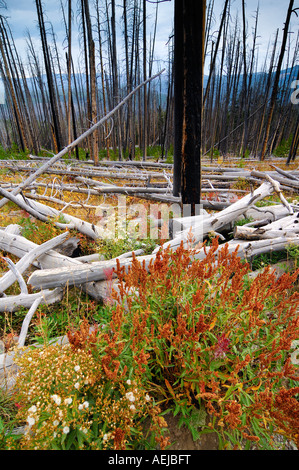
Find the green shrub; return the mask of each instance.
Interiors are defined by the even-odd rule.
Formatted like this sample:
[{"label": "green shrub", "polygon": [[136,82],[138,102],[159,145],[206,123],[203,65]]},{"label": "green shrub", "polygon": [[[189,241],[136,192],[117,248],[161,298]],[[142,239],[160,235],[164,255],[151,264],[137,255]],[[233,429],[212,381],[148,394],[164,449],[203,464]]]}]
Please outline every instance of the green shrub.
[{"label": "green shrub", "polygon": [[[277,449],[275,435],[294,441],[298,447],[299,402],[298,365],[292,363],[292,343],[299,338],[298,293],[291,294],[290,290],[299,272],[277,279],[267,268],[253,280],[249,278],[249,265],[243,263],[237,253],[229,254],[225,245],[217,254],[218,242],[214,238],[204,260],[193,259],[197,252],[180,248],[176,252],[160,251],[147,269],[135,259],[127,273],[118,265],[116,272],[120,282],[118,291],[112,291],[105,312],[105,319],[94,330],[85,322],[68,333],[70,344],[62,348],[51,346],[40,351],[34,350],[20,356],[18,363],[22,371],[17,380],[18,402],[22,405],[17,418],[27,421],[27,432],[18,442],[17,447],[28,449],[78,449],[125,449],[166,448],[169,441],[163,434],[165,423],[160,412],[171,412],[180,417],[179,424],[184,423],[191,431],[195,440],[204,433],[217,432],[220,449],[250,449],[253,443],[258,449]],[[7,445],[15,448],[17,441],[13,440]],[[151,437],[144,434],[145,429],[150,429]],[[147,419],[152,423],[148,428],[144,426]]]}]

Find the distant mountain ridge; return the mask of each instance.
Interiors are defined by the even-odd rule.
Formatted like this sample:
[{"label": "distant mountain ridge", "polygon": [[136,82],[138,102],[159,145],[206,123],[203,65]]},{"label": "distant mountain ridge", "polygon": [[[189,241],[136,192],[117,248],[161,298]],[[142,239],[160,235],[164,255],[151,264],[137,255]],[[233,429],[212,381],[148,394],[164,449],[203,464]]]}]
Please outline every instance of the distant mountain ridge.
[{"label": "distant mountain ridge", "polygon": [[[152,83],[152,89],[154,88],[160,93],[161,91],[161,99],[163,104],[165,104],[168,91],[169,82],[167,74],[162,74],[159,79],[159,83],[154,84]],[[280,76],[280,85],[282,85],[286,79],[290,83],[294,80],[299,79],[299,64],[294,67],[282,70]],[[85,94],[84,84],[85,86],[86,77],[85,73],[76,73],[74,77],[72,74],[72,90],[75,91],[75,81],[81,80]],[[60,76],[57,73],[56,78],[58,90],[61,90],[61,79],[66,92],[68,84],[68,77],[66,73]],[[269,73],[261,71],[262,72],[257,72],[252,75],[252,86],[254,86],[260,81]],[[38,80],[35,76],[26,78],[29,91],[32,92],[34,88],[34,80]],[[45,73],[41,77],[46,88],[47,86],[47,78]],[[222,79],[222,85],[225,89],[227,77],[223,74]],[[243,81],[243,76],[241,73],[239,81],[239,89],[241,89]],[[204,88],[206,88],[208,81],[208,75],[204,75]],[[120,80],[121,86],[125,86],[126,83],[125,78]],[[275,73],[274,70],[272,79],[274,79]],[[98,76],[100,84],[100,76]],[[291,88],[290,93],[293,91]]]}]

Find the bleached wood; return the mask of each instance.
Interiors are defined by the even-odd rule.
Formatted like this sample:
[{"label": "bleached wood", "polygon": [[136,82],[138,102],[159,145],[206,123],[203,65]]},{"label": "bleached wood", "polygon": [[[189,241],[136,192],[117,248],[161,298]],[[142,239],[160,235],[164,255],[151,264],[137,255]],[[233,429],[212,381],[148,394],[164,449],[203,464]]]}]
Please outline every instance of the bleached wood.
[{"label": "bleached wood", "polygon": [[[65,241],[68,236],[70,235],[66,232],[46,242],[41,245],[37,245],[37,246],[27,253],[17,262],[15,266],[19,273],[21,274],[32,264],[34,260],[48,251],[56,247]],[[13,272],[9,271],[1,277],[0,282],[0,292],[3,292],[15,282],[16,278]]]},{"label": "bleached wood", "polygon": [[39,303],[47,305],[61,301],[63,294],[62,289],[56,288],[53,290],[44,290],[40,292],[32,294],[23,294],[11,296],[0,298],[0,312],[13,312],[17,311],[21,307],[30,308],[37,299],[41,299]]},{"label": "bleached wood", "polygon": [[275,239],[280,237],[284,237],[288,238],[292,237],[296,237],[297,234],[299,234],[299,227],[294,227],[294,229],[276,230],[265,229],[264,227],[256,228],[247,227],[243,226],[237,226],[234,230],[234,239],[252,240],[271,239]]},{"label": "bleached wood", "polygon": [[[182,231],[177,233],[174,239],[168,242],[163,245],[164,248],[170,247],[172,249],[176,249],[180,246],[181,242],[187,247],[189,242],[188,241],[190,237],[190,227],[194,239],[194,243],[202,242],[205,237],[211,232],[221,232],[221,229],[238,218],[257,202],[272,194],[275,190],[272,183],[268,182],[263,184],[252,193],[247,195],[223,210],[216,215],[209,216],[203,215],[195,216],[194,219],[191,218],[189,227]],[[155,253],[159,250],[157,249],[152,253]]]},{"label": "bleached wood", "polygon": [[[39,287],[40,288],[47,289],[51,286],[60,287],[81,285],[89,282],[104,281],[106,280],[106,275],[105,271],[108,269],[116,269],[117,263],[115,259],[115,260],[95,262],[91,264],[87,264],[66,268],[46,269],[32,273],[28,280],[28,284],[35,288]],[[155,255],[147,255],[136,258],[141,262],[144,262],[147,267],[149,262],[155,258]],[[119,262],[120,266],[126,269],[132,264],[132,258],[127,259],[120,259]]]},{"label": "bleached wood", "polygon": [[[112,269],[117,267],[116,260],[112,260],[104,266],[101,262],[90,265],[79,266],[69,269],[64,268],[60,269],[36,271],[29,278],[28,283],[34,287],[46,289],[59,286],[62,287],[67,285],[76,286],[92,281],[100,281],[106,278],[105,272],[107,268]],[[238,255],[243,259],[249,259],[262,253],[266,253],[285,250],[288,245],[299,245],[299,236],[295,237],[281,237],[270,240],[260,240],[249,242],[248,241],[236,240],[226,243],[229,253],[234,253],[238,248]],[[148,255],[146,256],[137,257],[137,260],[144,265],[145,269],[148,269],[150,263],[154,261],[156,255]],[[119,265],[127,272],[132,263],[132,258],[125,260],[119,260]],[[209,248],[198,250],[193,259],[204,259]],[[215,256],[224,246],[220,245]]]},{"label": "bleached wood", "polygon": [[[8,265],[10,269],[9,273],[11,273],[13,277],[13,282],[12,280],[13,283],[15,279],[18,281],[21,291],[22,294],[28,294],[28,291],[27,286],[21,274],[18,269],[12,261],[7,257],[3,257],[3,258],[6,262]],[[1,294],[3,294],[3,290],[2,293],[0,290]],[[11,283],[7,286],[11,285]]]},{"label": "bleached wood", "polygon": [[18,344],[19,348],[24,346],[28,330],[31,320],[42,300],[42,296],[41,296],[35,300],[31,306],[23,321],[20,334],[18,340]]},{"label": "bleached wood", "polygon": [[[38,246],[32,242],[19,235],[13,235],[2,230],[0,230],[0,250],[11,253],[20,258],[22,258],[24,255]],[[64,266],[70,267],[84,265],[80,261],[58,253],[54,250],[49,250],[48,252],[42,255],[33,262],[34,266],[41,269],[49,269]],[[106,288],[105,283],[99,283],[88,283],[82,286],[82,289],[93,298],[100,301],[106,298]],[[103,261],[104,265],[108,261]]]}]

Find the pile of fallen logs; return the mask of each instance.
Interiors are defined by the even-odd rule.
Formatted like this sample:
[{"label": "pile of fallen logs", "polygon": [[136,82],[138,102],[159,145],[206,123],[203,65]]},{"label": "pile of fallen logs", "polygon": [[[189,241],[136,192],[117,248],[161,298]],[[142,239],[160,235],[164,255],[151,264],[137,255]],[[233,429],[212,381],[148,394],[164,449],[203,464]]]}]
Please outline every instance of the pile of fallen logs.
[{"label": "pile of fallen logs", "polygon": [[[71,257],[60,248],[70,240],[68,230],[78,231],[93,240],[101,239],[102,233],[98,226],[68,213],[68,207],[86,206],[96,208],[96,203],[90,204],[91,195],[101,198],[105,195],[118,194],[165,203],[181,203],[180,198],[172,197],[172,165],[156,162],[101,161],[96,167],[93,162],[61,161],[64,156],[90,134],[132,96],[133,91],[125,100],[104,118],[58,154],[48,159],[31,158],[25,161],[0,161],[0,168],[19,174],[24,173],[25,177],[20,184],[0,182],[0,209],[9,201],[28,213],[32,217],[44,222],[50,221],[63,231],[60,235],[39,246],[22,236],[21,227],[15,224],[0,229],[0,252],[6,252],[5,260],[8,269],[0,279],[0,312],[14,312],[22,306],[28,309],[18,339],[18,346],[24,346],[30,322],[39,305],[60,302],[67,287],[78,286],[95,300],[102,301],[110,294],[106,276],[118,263],[126,269],[132,264],[133,252],[125,253],[116,259],[100,261],[97,254],[84,257]],[[285,250],[289,245],[299,245],[299,208],[296,202],[291,204],[286,199],[283,190],[296,195],[299,190],[299,171],[286,172],[272,165],[273,171],[267,173],[255,170],[247,171],[240,168],[229,168],[216,165],[202,167],[202,190],[201,213],[193,217],[175,217],[169,222],[171,237],[163,246],[175,250],[182,243],[189,248],[191,233],[194,245],[200,246],[200,243],[211,236],[217,236],[222,243],[226,243],[230,253],[238,249],[239,256],[249,260],[260,254]],[[137,259],[147,267],[162,247],[157,247],[149,256],[136,251]],[[257,203],[276,193],[281,202],[260,207]],[[243,180],[256,188],[242,194],[243,190],[234,188],[234,183]],[[80,203],[63,198],[65,193],[75,193],[85,197]],[[7,291],[17,281],[21,294],[8,296]],[[209,247],[197,249],[195,259],[204,259]],[[0,377],[7,364],[5,354],[0,355]],[[64,205],[60,211],[46,204],[46,202]],[[55,177],[52,182],[40,180],[47,174]],[[240,226],[235,223],[245,218],[251,221]],[[24,273],[29,267],[31,273],[26,283]],[[8,254],[20,259],[14,264]],[[158,218],[152,222],[157,226],[162,226]],[[114,285],[117,289],[117,280],[114,273]],[[43,187],[44,194],[39,193]],[[64,177],[69,181],[64,183]]]},{"label": "pile of fallen logs", "polygon": [[[0,251],[9,253],[21,259],[15,264],[7,257],[5,258],[9,270],[0,278],[0,311],[14,311],[22,306],[30,309],[24,321],[24,328],[19,340],[20,344],[24,344],[26,330],[31,319],[39,304],[44,303],[48,304],[61,301],[64,287],[79,286],[94,299],[101,301],[107,297],[106,270],[116,267],[116,259],[101,262],[97,255],[80,259],[67,256],[56,251],[66,240],[68,236],[66,229],[74,229],[95,240],[102,237],[97,226],[63,212],[64,222],[57,222],[59,211],[34,199],[34,194],[23,195],[23,190],[28,188],[24,182],[20,185],[9,188],[2,184],[0,188],[0,193],[3,197],[0,206],[4,205],[5,201],[11,201],[34,217],[44,222],[51,220],[64,232],[60,235],[39,246],[23,237],[19,226],[11,225],[0,231]],[[182,242],[188,247],[191,229],[195,245],[212,235],[218,236],[221,242],[226,242],[231,253],[238,247],[239,256],[248,259],[263,253],[285,250],[288,245],[298,245],[299,237],[299,207],[288,203],[281,190],[281,184],[296,189],[299,183],[299,175],[279,171],[277,175],[254,171],[247,176],[241,171],[242,176],[261,181],[260,187],[232,203],[214,204],[217,208],[209,214],[205,208],[213,208],[213,201],[205,205],[201,214],[194,217],[175,218],[170,221],[172,237],[163,247],[177,248]],[[132,194],[142,198],[148,188],[108,185],[96,180],[80,176],[75,179],[88,185],[98,194],[105,192],[118,194],[123,189],[123,194]],[[256,203],[272,195],[274,192],[280,197],[281,204],[257,207]],[[19,284],[21,293],[15,296],[6,296],[5,292],[16,280]],[[29,293],[22,275],[29,266],[35,269],[27,281],[35,293]],[[126,268],[132,263],[132,252],[119,257],[119,264]],[[137,258],[147,266],[161,247],[157,247],[151,255],[143,256],[139,253]],[[165,170],[162,166],[163,176],[169,178],[167,187],[159,191],[153,187],[153,195],[157,196],[170,190],[170,176],[165,174]],[[235,226],[235,222],[245,217],[250,218],[251,222],[241,226]],[[229,172],[229,177],[239,177],[239,168]],[[195,258],[203,258],[206,252],[201,248]],[[114,162],[118,167],[129,166],[127,162]],[[225,237],[229,232],[234,237],[228,242]],[[227,170],[217,172],[228,177]],[[29,187],[35,182],[31,174]],[[155,164],[148,163],[147,168],[155,167]],[[220,176],[213,174],[210,179]],[[140,163],[140,168],[146,164]]]}]

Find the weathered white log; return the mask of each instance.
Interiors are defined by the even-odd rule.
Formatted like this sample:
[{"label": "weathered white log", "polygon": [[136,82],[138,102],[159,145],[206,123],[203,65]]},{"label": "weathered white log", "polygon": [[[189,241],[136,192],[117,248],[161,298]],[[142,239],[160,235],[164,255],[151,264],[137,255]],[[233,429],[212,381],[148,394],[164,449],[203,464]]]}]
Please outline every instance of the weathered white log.
[{"label": "weathered white log", "polygon": [[[42,221],[44,222],[48,222],[48,217],[41,213],[29,204],[28,203],[26,199],[19,195],[15,196],[10,192],[0,187],[0,194],[14,203],[37,219]],[[63,229],[68,228],[74,228],[74,226],[72,226],[64,224],[60,224],[56,222],[56,224],[58,227]]]},{"label": "weathered white log", "polygon": [[20,334],[18,340],[18,344],[19,348],[24,346],[28,330],[31,320],[42,300],[42,296],[41,296],[35,300],[30,308],[23,321]]},{"label": "weathered white log", "polygon": [[[56,204],[63,206],[67,206],[72,208],[89,209],[95,209],[98,207],[97,206],[89,204],[85,202],[78,203],[70,202],[66,203],[63,199],[59,199],[55,197],[29,193],[25,193],[25,196],[28,198],[37,200],[44,201]],[[87,194],[93,194],[87,191],[86,191]],[[99,194],[96,192],[95,190],[95,194]]]},{"label": "weathered white log", "polygon": [[[86,263],[93,262],[106,261],[103,259],[101,259],[101,255],[98,253],[94,253],[94,254],[78,257],[74,258],[78,261]],[[122,255],[118,256],[119,259],[123,259],[132,257],[133,256],[133,252],[129,252],[127,253],[123,253]],[[134,251],[135,255],[136,256],[140,256],[144,254],[144,250],[142,249]]]},{"label": "weathered white log", "polygon": [[[12,235],[0,229],[0,250],[11,253],[20,258],[22,258],[24,255],[38,246],[32,242],[19,235]],[[58,253],[54,250],[49,250],[48,252],[42,255],[33,262],[32,264],[38,268],[43,269],[49,269],[64,266],[76,266],[84,264],[75,259]],[[82,286],[82,289],[92,297],[97,300],[101,301],[106,298],[106,288],[105,283],[99,283],[89,283]],[[108,261],[103,261],[104,265]]]},{"label": "weathered white log", "polygon": [[[281,184],[286,186],[291,187],[294,189],[299,190],[299,181],[290,179],[290,178],[285,177],[281,176],[273,175],[272,176],[275,180]],[[255,170],[251,172],[251,176],[263,179],[267,179],[267,176],[270,176]]]},{"label": "weathered white log", "polygon": [[269,223],[275,220],[280,219],[289,215],[289,210],[283,205],[279,204],[277,205],[271,205],[262,207],[258,207],[254,206],[245,211],[243,215],[247,218],[251,218],[257,221],[267,219]]},{"label": "weathered white log", "polygon": [[258,228],[253,228],[246,226],[239,226],[235,227],[234,232],[234,238],[238,238],[250,240],[264,239],[268,239],[282,237],[292,237],[299,233],[299,212],[297,214],[285,217],[267,224],[262,227]]},{"label": "weathered white log", "polygon": [[14,234],[19,235],[21,234],[22,228],[20,225],[16,224],[10,224],[4,229],[6,233]]},{"label": "weathered white log", "polygon": [[132,194],[138,194],[142,193],[147,194],[145,193],[154,194],[166,194],[168,189],[164,188],[158,188],[150,187],[152,188],[140,187],[120,187],[112,186],[110,187],[97,187],[97,191],[99,194],[104,193],[102,194],[109,193]]},{"label": "weathered white log", "polygon": [[49,305],[61,301],[63,296],[63,291],[59,288],[52,290],[44,290],[40,292],[32,294],[22,294],[13,296],[9,296],[0,298],[0,312],[13,312],[17,311],[21,307],[30,308],[37,299],[41,299],[40,302],[42,304]]},{"label": "weathered white log", "polygon": [[[114,270],[117,266],[116,260],[112,260],[104,266],[100,262],[82,267],[76,267],[69,269],[64,268],[59,269],[36,271],[29,278],[28,283],[34,287],[44,288],[63,287],[67,285],[72,286],[76,286],[91,281],[97,281],[104,280],[106,277],[105,271],[109,268]],[[261,240],[250,242],[238,240],[234,240],[226,244],[228,248],[229,253],[234,253],[238,248],[238,256],[244,259],[249,259],[262,253],[266,253],[285,250],[288,245],[299,245],[299,236],[290,238],[282,237],[271,240]],[[150,263],[154,261],[156,255],[136,257],[138,261],[143,264],[147,270]],[[127,272],[132,263],[132,258],[125,260],[119,260],[119,265]],[[198,250],[194,258],[197,259],[204,259],[209,248]],[[223,248],[222,244],[217,250],[216,255]]]},{"label": "weathered white log", "polygon": [[[34,260],[48,251],[56,247],[65,241],[69,234],[66,232],[46,242],[41,245],[38,245],[29,252],[24,255],[16,264],[15,267],[20,274],[21,274],[32,264]],[[10,271],[4,274],[0,280],[0,293],[2,293],[15,282],[16,279],[14,273]]]},{"label": "weathered white log", "polygon": [[283,176],[292,180],[297,181],[299,182],[299,178],[293,174],[289,172],[283,170],[276,166],[272,164],[269,165],[277,171],[277,172]]},{"label": "weathered white log", "polygon": [[[14,234],[9,233],[1,229],[0,234],[0,251],[5,251],[14,255],[21,258],[39,246],[35,243],[31,241],[20,235]],[[62,255],[51,249],[45,253],[39,256],[32,264],[40,269],[60,266],[64,264],[78,264],[79,262],[72,258]]]},{"label": "weathered white log", "polygon": [[234,239],[252,240],[273,239],[281,237],[287,237],[285,238],[296,237],[299,233],[299,227],[292,231],[288,229],[280,231],[281,230],[270,230],[263,227],[258,228],[254,228],[243,226],[237,226],[234,230]]},{"label": "weathered white log", "polygon": [[[13,197],[13,202],[14,202],[34,216],[45,222],[49,222],[49,217],[53,218],[57,218],[60,216],[60,212],[53,208],[32,199],[26,198],[27,203],[25,204],[23,203],[23,199],[21,195],[14,196],[10,194],[8,195]],[[62,229],[68,228],[75,229],[84,234],[95,240],[99,238],[99,232],[98,228],[94,225],[69,214],[63,213],[63,217],[67,224],[64,224],[54,221],[55,225]],[[1,194],[1,187],[0,192]]]},{"label": "weathered white log", "polygon": [[[167,196],[160,195],[155,193],[156,194],[151,194],[139,193],[139,194],[135,196],[141,199],[142,199],[155,201],[168,204],[181,204],[181,199],[182,198],[169,195]],[[202,199],[200,202],[204,209],[211,210],[220,211],[230,206],[230,202],[225,202],[213,201],[205,199]]]},{"label": "weathered white log", "polygon": [[[28,294],[28,291],[27,286],[21,274],[18,270],[14,263],[7,257],[3,257],[3,258],[7,263],[10,269],[9,273],[11,273],[13,277],[12,283],[16,280],[18,281],[21,291],[22,294]],[[2,295],[3,295],[3,291],[0,291]],[[8,286],[12,284],[10,282],[10,284]]]},{"label": "weathered white log", "polygon": [[279,230],[281,231],[287,229],[292,230],[290,231],[296,230],[299,224],[299,213],[296,213],[296,214],[288,216],[272,222],[269,224],[263,227],[264,229],[275,230]]},{"label": "weathered white log", "polygon": [[290,246],[299,246],[299,236],[295,237],[282,237],[273,239],[250,241],[235,240],[228,242],[229,252],[233,252],[238,246],[238,255],[243,259],[249,259],[259,255],[273,252],[284,251]]},{"label": "weathered white log", "polygon": [[[191,223],[190,227],[185,230],[177,233],[174,239],[164,244],[164,248],[171,247],[171,249],[177,249],[180,245],[182,241],[185,247],[187,246],[190,236],[190,228],[195,244],[202,241],[210,232],[221,232],[221,229],[238,218],[243,214],[258,201],[263,199],[273,193],[275,189],[272,183],[268,182],[263,184],[251,194],[247,195],[220,212],[216,215],[209,216],[203,215],[195,216]],[[155,253],[159,250],[157,249],[152,253]]]},{"label": "weathered white log", "polygon": [[[37,287],[48,288],[47,286],[63,287],[68,286],[76,286],[90,282],[105,281],[107,276],[106,275],[107,270],[116,269],[117,263],[115,259],[114,260],[96,262],[89,264],[85,264],[67,268],[45,269],[32,273],[28,280],[28,284],[35,288]],[[141,262],[144,262],[147,267],[149,262],[155,258],[155,255],[147,255],[136,258]],[[127,259],[120,259],[119,262],[120,266],[126,269],[132,264],[132,258]]]}]

